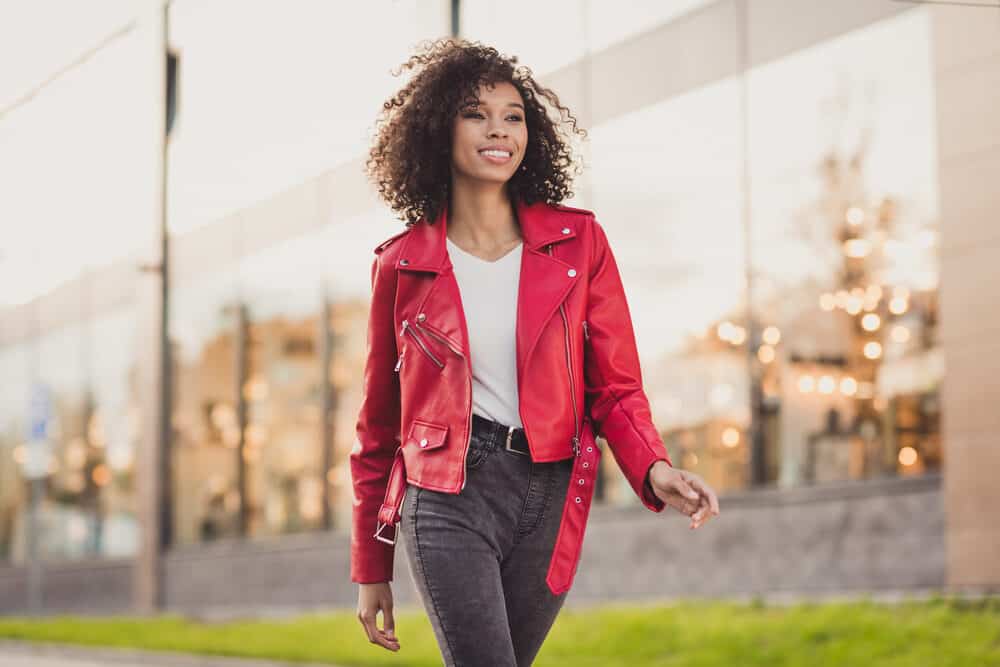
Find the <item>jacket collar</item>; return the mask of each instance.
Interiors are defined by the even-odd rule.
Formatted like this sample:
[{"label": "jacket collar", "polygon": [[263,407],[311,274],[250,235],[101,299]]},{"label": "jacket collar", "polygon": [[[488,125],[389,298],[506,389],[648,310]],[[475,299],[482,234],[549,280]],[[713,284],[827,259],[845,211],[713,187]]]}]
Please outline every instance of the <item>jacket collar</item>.
[{"label": "jacket collar", "polygon": [[[452,268],[446,245],[448,214],[447,202],[433,224],[429,224],[425,218],[418,221],[404,238],[404,242],[395,263],[397,269],[439,273]],[[525,204],[523,200],[517,200],[515,207],[520,224],[524,250],[543,253],[546,245],[576,237],[575,225],[566,225],[566,216],[557,209],[544,202]]]}]

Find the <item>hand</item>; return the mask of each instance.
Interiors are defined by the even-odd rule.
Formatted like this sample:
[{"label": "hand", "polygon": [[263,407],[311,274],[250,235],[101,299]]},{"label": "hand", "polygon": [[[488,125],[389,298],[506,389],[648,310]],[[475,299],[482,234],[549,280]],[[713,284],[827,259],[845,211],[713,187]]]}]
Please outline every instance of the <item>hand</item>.
[{"label": "hand", "polygon": [[[360,584],[357,616],[363,627],[371,643],[377,644],[394,652],[401,648],[394,632],[393,603],[391,587],[389,582],[377,582],[379,583]],[[384,630],[377,627],[376,622],[378,610],[382,610]]]},{"label": "hand", "polygon": [[717,495],[697,474],[672,467],[661,459],[652,465],[647,478],[654,494],[665,503],[680,512],[692,518],[690,528],[695,529],[707,522],[709,518],[720,513]]}]

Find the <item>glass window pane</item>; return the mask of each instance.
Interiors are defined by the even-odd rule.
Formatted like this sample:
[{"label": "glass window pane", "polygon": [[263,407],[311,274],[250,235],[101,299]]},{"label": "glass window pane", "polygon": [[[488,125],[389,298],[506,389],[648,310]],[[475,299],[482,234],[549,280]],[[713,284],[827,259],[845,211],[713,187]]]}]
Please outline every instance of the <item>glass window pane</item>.
[{"label": "glass window pane", "polygon": [[41,558],[54,560],[73,559],[96,555],[98,551],[98,518],[100,474],[94,474],[99,464],[99,451],[89,437],[87,426],[93,411],[93,398],[86,383],[88,361],[85,328],[80,323],[59,328],[45,334],[38,340],[38,383],[48,391],[52,401],[52,416],[47,433],[51,448],[44,498],[39,509],[40,524],[39,547]]},{"label": "glass window pane", "polygon": [[0,349],[0,371],[4,380],[0,385],[0,562],[24,563],[26,559],[26,532],[28,497],[28,485],[22,475],[22,465],[27,455],[26,446],[28,429],[27,418],[31,382],[29,368],[31,356],[30,343],[19,343]]},{"label": "glass window pane", "polygon": [[939,386],[944,372],[937,332],[938,242],[937,161],[928,13],[913,10],[755,69],[749,80],[754,290],[754,311],[764,336],[761,358],[763,387],[774,423],[767,436],[768,458],[781,485],[922,473],[940,466]]},{"label": "glass window pane", "polygon": [[176,288],[172,294],[170,332],[172,351],[172,390],[173,398],[171,455],[172,459],[173,541],[177,544],[187,544],[238,535],[240,501],[237,460],[240,433],[236,403],[237,319],[235,272],[223,269]]},{"label": "glass window pane", "polygon": [[[745,326],[742,321],[745,256],[740,206],[740,131],[737,81],[727,80],[631,113],[595,127],[592,132],[592,206],[606,230],[620,268],[635,328],[645,386],[653,412],[675,464],[700,474],[720,492],[745,486],[747,448],[743,434],[748,420]],[[638,502],[617,473],[611,477],[621,489],[610,496],[622,502]]]},{"label": "glass window pane", "polygon": [[247,473],[248,535],[259,537],[323,527],[323,506],[322,395],[321,248],[313,234],[278,244],[243,260],[240,265],[241,292],[247,306],[247,368],[243,394],[248,407],[243,460]]},{"label": "glass window pane", "polygon": [[92,339],[90,378],[93,396],[93,409],[87,427],[87,440],[97,451],[98,464],[90,474],[100,487],[100,551],[103,556],[134,556],[138,549],[139,529],[135,512],[136,493],[135,480],[135,456],[141,439],[135,330],[136,312],[132,307],[101,316],[89,323]]}]

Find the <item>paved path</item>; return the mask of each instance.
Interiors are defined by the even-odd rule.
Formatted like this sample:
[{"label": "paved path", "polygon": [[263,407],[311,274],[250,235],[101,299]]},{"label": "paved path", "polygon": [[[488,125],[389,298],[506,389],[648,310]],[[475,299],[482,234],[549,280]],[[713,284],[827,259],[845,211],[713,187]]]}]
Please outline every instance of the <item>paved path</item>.
[{"label": "paved path", "polygon": [[337,667],[329,664],[280,662],[199,656],[173,653],[140,651],[131,649],[80,647],[62,644],[38,644],[18,641],[0,640],[0,664],[4,667]]}]

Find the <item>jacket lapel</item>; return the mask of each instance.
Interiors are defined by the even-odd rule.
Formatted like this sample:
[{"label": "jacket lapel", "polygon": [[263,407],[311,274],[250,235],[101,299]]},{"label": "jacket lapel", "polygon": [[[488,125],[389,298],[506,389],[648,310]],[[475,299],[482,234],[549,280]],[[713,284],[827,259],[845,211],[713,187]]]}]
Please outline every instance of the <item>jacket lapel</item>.
[{"label": "jacket lapel", "polygon": [[[556,244],[576,238],[576,226],[570,223],[576,216],[560,215],[558,210],[543,202],[528,205],[518,200],[516,208],[523,239],[518,296],[516,331],[516,349],[519,380],[548,320],[552,317],[581,276],[570,275],[571,269],[582,273],[583,267],[560,259]],[[419,304],[411,316],[423,311],[430,322],[470,358],[468,332],[459,290],[446,244],[448,212],[447,204],[433,225],[421,219],[405,237],[395,265],[402,279],[406,273],[405,293],[409,302]],[[546,249],[549,244],[553,244],[553,256],[549,255]],[[421,281],[423,288],[410,283],[411,279]]]},{"label": "jacket lapel", "polygon": [[[575,225],[562,224],[573,216],[561,215],[543,202],[518,208],[524,241],[518,297],[517,334],[518,377],[523,376],[523,369],[531,356],[546,324],[562,303],[579,278],[568,275],[570,270],[577,268],[560,258],[556,245],[576,237]],[[553,245],[553,255],[549,255],[546,248],[549,244]]]}]

